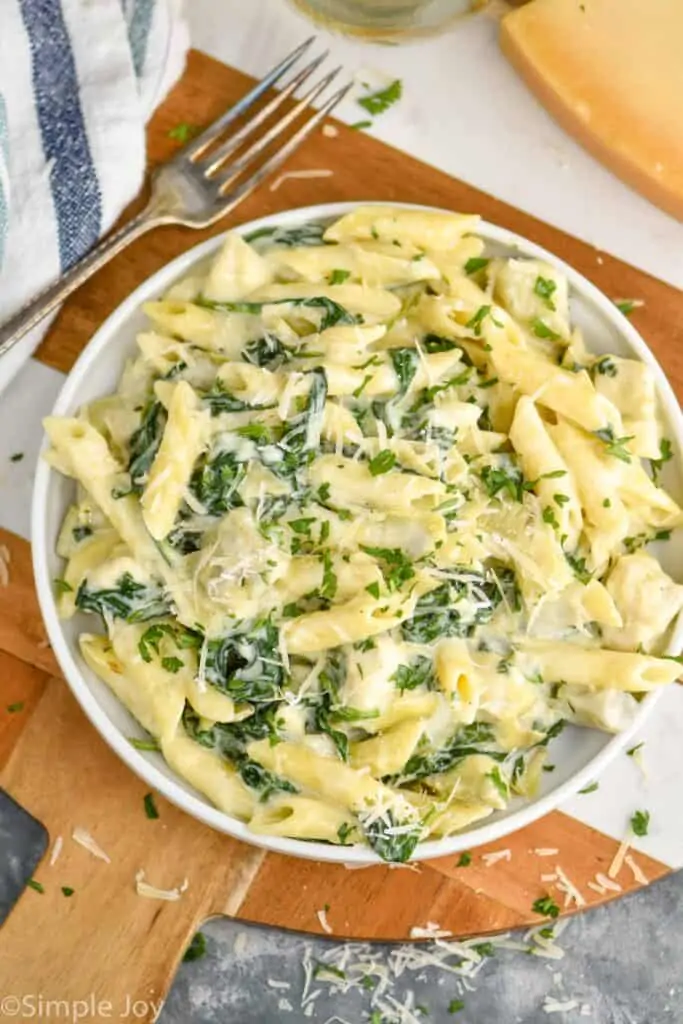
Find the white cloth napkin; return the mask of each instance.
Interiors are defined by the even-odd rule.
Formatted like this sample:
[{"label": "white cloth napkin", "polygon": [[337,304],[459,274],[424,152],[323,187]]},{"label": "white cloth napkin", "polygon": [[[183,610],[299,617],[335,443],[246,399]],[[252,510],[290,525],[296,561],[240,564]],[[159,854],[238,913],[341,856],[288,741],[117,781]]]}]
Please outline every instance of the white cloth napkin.
[{"label": "white cloth napkin", "polygon": [[[0,323],[87,252],[141,188],[145,163],[145,123],[183,70],[189,39],[187,27],[182,15],[182,0],[0,0]],[[46,328],[43,324],[0,360],[0,388],[4,387],[38,343]]]}]

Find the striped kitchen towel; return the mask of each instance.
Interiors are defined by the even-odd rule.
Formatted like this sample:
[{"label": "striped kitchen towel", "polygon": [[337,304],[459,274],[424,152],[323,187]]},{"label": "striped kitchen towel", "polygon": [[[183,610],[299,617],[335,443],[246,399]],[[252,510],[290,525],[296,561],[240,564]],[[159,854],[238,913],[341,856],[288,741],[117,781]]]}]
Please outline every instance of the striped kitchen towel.
[{"label": "striped kitchen towel", "polygon": [[[0,0],[0,323],[87,252],[141,188],[145,163],[144,124],[183,70],[189,36],[179,0]],[[0,361],[0,387],[4,385],[37,344],[46,327],[42,326]]]}]

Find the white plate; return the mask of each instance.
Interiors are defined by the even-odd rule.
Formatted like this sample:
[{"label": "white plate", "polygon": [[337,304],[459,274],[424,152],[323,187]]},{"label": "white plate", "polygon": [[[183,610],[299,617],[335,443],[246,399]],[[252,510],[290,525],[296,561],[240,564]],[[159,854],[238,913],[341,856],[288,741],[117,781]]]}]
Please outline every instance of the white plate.
[{"label": "white plate", "polygon": [[[284,854],[325,861],[361,864],[375,863],[380,859],[367,847],[336,847],[324,843],[255,835],[247,826],[219,810],[168,767],[160,754],[137,751],[127,737],[144,735],[136,722],[105,684],[90,671],[81,658],[76,637],[93,626],[84,615],[62,623],[57,616],[51,580],[61,574],[61,563],[54,548],[64,513],[73,499],[73,483],[40,462],[36,477],[32,514],[32,547],[38,595],[50,642],[74,695],[97,730],[124,762],[151,786],[200,821],[241,840]],[[447,855],[501,838],[546,814],[596,778],[642,726],[658,695],[652,693],[644,702],[631,729],[613,738],[592,729],[567,728],[550,746],[554,772],[543,774],[540,796],[529,802],[513,801],[506,811],[497,813],[481,824],[449,838],[418,844],[413,860]],[[665,467],[664,483],[680,502],[683,491],[679,457],[683,439],[683,416],[665,376],[644,341],[611,301],[578,273],[536,244],[482,221],[479,231],[491,253],[541,258],[557,266],[569,279],[573,321],[583,329],[591,350],[637,357],[653,368],[666,432],[674,441],[675,459]],[[188,251],[143,283],[101,326],[74,366],[55,404],[54,415],[73,415],[82,404],[114,391],[126,358],[134,351],[136,334],[148,325],[140,309],[143,302],[156,297],[221,245],[223,236],[217,236]],[[269,225],[291,226],[303,222],[341,216],[359,203],[338,203],[299,209],[245,224],[237,230],[244,234]],[[658,552],[667,571],[677,578],[683,578],[683,531],[678,531]]]}]

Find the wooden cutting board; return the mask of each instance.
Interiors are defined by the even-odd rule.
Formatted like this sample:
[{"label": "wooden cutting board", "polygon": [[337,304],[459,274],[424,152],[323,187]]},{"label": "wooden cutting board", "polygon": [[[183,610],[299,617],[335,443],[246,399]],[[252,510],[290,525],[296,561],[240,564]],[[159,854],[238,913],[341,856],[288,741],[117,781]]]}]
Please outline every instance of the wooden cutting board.
[{"label": "wooden cutting board", "polygon": [[[28,543],[0,530],[10,563],[9,586],[0,587],[0,784],[48,827],[53,842],[63,836],[63,850],[53,867],[45,860],[36,875],[45,893],[27,890],[0,933],[0,991],[62,999],[150,1000],[163,998],[191,935],[209,915],[221,914],[279,927],[321,933],[318,912],[327,906],[327,919],[335,937],[407,940],[412,926],[433,922],[461,937],[541,922],[531,903],[549,890],[541,878],[559,863],[592,906],[615,896],[615,892],[596,893],[585,884],[610,865],[619,843],[558,811],[500,843],[474,851],[469,867],[457,867],[457,855],[400,870],[383,867],[355,870],[268,854],[209,830],[158,797],[159,819],[147,819],[142,803],[146,787],[117,759],[86,720],[63,681],[45,638],[33,586]],[[287,169],[331,168],[331,178],[287,180],[276,192],[263,188],[214,230],[292,207],[336,200],[389,200],[418,202],[479,213],[548,247],[596,282],[607,294],[645,300],[633,318],[658,356],[679,394],[683,394],[683,294],[363,134],[341,127],[336,138],[316,134],[291,161]],[[136,242],[88,284],[65,306],[36,357],[65,373],[97,327],[130,291],[165,263],[211,233],[164,227]],[[167,134],[178,123],[206,124],[248,87],[248,78],[194,51],[184,76],[148,128],[151,164],[166,159],[177,146]],[[142,868],[152,884],[169,889],[188,879],[188,888],[178,902],[151,901],[135,894],[135,874]],[[110,863],[95,858],[70,838],[76,827],[87,829],[106,853]],[[651,882],[669,872],[667,866],[638,853],[638,865]],[[482,854],[508,848],[511,857],[487,868]],[[638,887],[629,870],[618,875],[623,893]],[[557,855],[538,856],[538,849],[557,850]],[[73,896],[62,895],[62,886],[75,889]],[[88,1020],[110,1019],[93,1011]]]}]

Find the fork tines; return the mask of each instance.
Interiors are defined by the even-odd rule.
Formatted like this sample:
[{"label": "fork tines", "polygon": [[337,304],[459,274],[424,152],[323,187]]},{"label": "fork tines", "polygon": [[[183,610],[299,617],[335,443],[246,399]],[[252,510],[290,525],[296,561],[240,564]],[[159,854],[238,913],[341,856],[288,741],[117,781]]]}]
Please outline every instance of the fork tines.
[{"label": "fork tines", "polygon": [[[270,71],[243,97],[181,150],[173,162],[182,164],[195,175],[200,173],[205,182],[215,187],[218,193],[232,204],[242,198],[283,162],[333,109],[350,90],[352,81],[337,90],[317,110],[312,105],[328,88],[342,69],[337,67],[309,86],[292,105],[286,104],[299,88],[310,79],[327,58],[329,51],[325,51],[300,68],[295,68],[316,38],[311,37],[301,44]],[[256,106],[271,87],[283,80],[292,69],[296,71],[278,91],[261,106]],[[234,132],[228,134],[227,129],[256,105],[254,114]],[[287,132],[303,114],[310,110],[314,111],[291,135]],[[255,171],[251,178],[239,185],[236,180],[248,170]],[[285,110],[277,120],[271,121],[281,107]],[[237,186],[227,194],[231,185]],[[264,163],[259,160],[267,155]],[[267,156],[269,149],[275,150]]]}]

